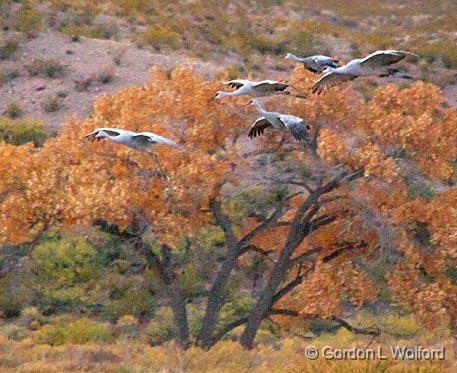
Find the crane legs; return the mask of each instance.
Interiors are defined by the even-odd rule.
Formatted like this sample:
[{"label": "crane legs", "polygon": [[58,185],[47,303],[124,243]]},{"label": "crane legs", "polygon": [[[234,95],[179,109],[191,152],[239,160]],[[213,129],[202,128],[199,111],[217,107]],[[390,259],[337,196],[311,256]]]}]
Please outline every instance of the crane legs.
[{"label": "crane legs", "polygon": [[161,167],[157,154],[153,152],[149,153],[149,154],[155,166],[157,176],[161,177],[159,178],[164,178],[167,180],[169,179]]}]

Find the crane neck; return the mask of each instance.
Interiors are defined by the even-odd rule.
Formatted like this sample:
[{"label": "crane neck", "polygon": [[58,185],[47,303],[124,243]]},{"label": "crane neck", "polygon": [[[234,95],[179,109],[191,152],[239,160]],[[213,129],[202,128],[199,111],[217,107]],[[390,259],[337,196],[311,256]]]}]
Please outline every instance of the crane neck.
[{"label": "crane neck", "polygon": [[292,53],[289,53],[290,57],[294,60],[298,62],[303,62],[304,60],[304,58],[301,58],[297,56]]},{"label": "crane neck", "polygon": [[261,104],[258,100],[254,98],[253,101],[252,99],[254,105],[258,111],[259,113],[264,114],[266,112],[262,105]]}]

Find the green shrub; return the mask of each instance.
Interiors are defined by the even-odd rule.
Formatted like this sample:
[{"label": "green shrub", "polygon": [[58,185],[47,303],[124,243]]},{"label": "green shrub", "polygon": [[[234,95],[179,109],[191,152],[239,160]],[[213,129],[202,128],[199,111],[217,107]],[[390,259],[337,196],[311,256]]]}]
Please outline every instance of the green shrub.
[{"label": "green shrub", "polygon": [[286,49],[286,42],[281,40],[276,39],[271,37],[266,37],[260,34],[255,33],[253,34],[244,35],[240,39],[245,48],[249,49],[256,50],[262,54],[272,54],[281,55],[285,53]]},{"label": "green shrub", "polygon": [[447,277],[449,278],[452,283],[452,284],[457,285],[457,268],[453,267],[450,267],[444,272],[446,276]]},{"label": "green shrub", "polygon": [[0,140],[14,145],[21,145],[32,141],[36,146],[40,146],[43,144],[47,137],[44,127],[42,123],[31,119],[12,119],[4,117],[0,117]]},{"label": "green shrub", "polygon": [[112,340],[113,336],[108,325],[104,323],[100,323],[96,321],[84,318],[68,323],[69,324],[61,323],[53,325],[49,324],[34,332],[33,339],[40,344],[48,344],[52,346],[61,345],[66,343],[81,344],[85,344],[89,342],[108,342]]},{"label": "green shrub", "polygon": [[116,66],[120,66],[124,58],[126,53],[126,49],[124,48],[117,48],[113,50],[112,49],[111,53],[113,60],[113,62]]},{"label": "green shrub", "polygon": [[0,72],[0,85],[4,83],[8,82],[20,76],[20,74],[18,70],[14,69],[2,69]]},{"label": "green shrub", "polygon": [[140,329],[137,318],[131,315],[124,315],[118,320],[115,326],[115,330],[116,334],[126,337],[130,339],[135,339],[139,337],[140,333]]},{"label": "green shrub", "polygon": [[40,28],[41,24],[41,16],[39,12],[28,6],[23,6],[17,14],[15,19],[14,28],[18,31],[29,33],[36,30]]},{"label": "green shrub", "polygon": [[177,47],[180,40],[179,34],[166,27],[154,26],[149,26],[146,30],[139,38],[140,44],[144,46],[149,45],[159,50],[160,48],[164,47],[168,47],[173,49]]},{"label": "green shrub", "polygon": [[92,83],[93,82],[93,78],[91,77],[87,77],[85,78],[80,78],[75,80],[75,90],[80,92],[85,91],[87,90]]},{"label": "green shrub", "polygon": [[44,110],[49,113],[55,112],[59,110],[60,106],[60,98],[56,95],[49,95],[44,98],[42,104]]},{"label": "green shrub", "polygon": [[9,58],[10,57],[18,50],[19,44],[16,40],[10,40],[12,39],[4,41],[0,45],[0,60],[4,60]]},{"label": "green shrub", "polygon": [[51,78],[55,78],[63,75],[64,71],[64,67],[57,61],[53,59],[43,59],[39,58],[33,60],[29,63],[25,65],[26,69],[31,76],[39,76]]},{"label": "green shrub", "polygon": [[413,314],[402,316],[394,314],[390,314],[382,320],[382,329],[386,332],[399,338],[408,338],[414,337],[418,333],[420,329],[415,317]]},{"label": "green shrub", "polygon": [[150,321],[146,328],[146,335],[148,343],[153,346],[162,344],[167,341],[173,339],[175,335],[172,312],[170,308],[162,307],[157,313],[154,319]]},{"label": "green shrub", "polygon": [[11,340],[18,341],[22,340],[28,336],[30,332],[25,328],[20,326],[14,325],[6,325],[1,327],[0,328],[0,334],[6,335],[7,338]]},{"label": "green shrub", "polygon": [[109,68],[108,68],[99,73],[96,77],[96,81],[101,84],[107,84],[113,81],[115,76],[113,69]]},{"label": "green shrub", "polygon": [[441,58],[444,64],[448,68],[453,69],[457,68],[457,46],[453,41],[445,40],[441,41],[432,43],[421,46],[418,52],[421,56],[432,62],[437,57]]},{"label": "green shrub", "polygon": [[186,308],[187,308],[188,322],[189,331],[191,335],[196,336],[200,330],[204,316],[205,312],[203,308],[191,303],[189,303]]},{"label": "green shrub", "polygon": [[0,309],[3,316],[7,318],[12,317],[16,317],[20,314],[23,304],[19,296],[8,289],[0,288]]},{"label": "green shrub", "polygon": [[38,278],[41,283],[55,287],[64,287],[73,285],[79,283],[84,283],[90,280],[98,277],[100,269],[97,254],[97,252],[91,244],[83,238],[77,239],[63,237],[61,238],[46,240],[35,247],[31,255],[33,263],[38,272]]},{"label": "green shrub", "polygon": [[63,311],[88,312],[93,309],[99,296],[99,291],[95,281],[101,273],[101,266],[96,249],[83,238],[79,239],[68,237],[58,237],[51,239],[47,239],[35,246],[31,254],[31,263],[33,275],[27,279],[29,287],[33,292],[35,298],[34,304],[39,306],[46,315]]},{"label": "green shrub", "polygon": [[134,284],[130,284],[125,288],[116,288],[115,290],[116,294],[111,296],[116,299],[111,300],[105,307],[103,311],[106,318],[113,322],[126,315],[132,315],[138,318],[150,318],[155,312],[156,304],[150,292],[146,289],[135,289],[132,285]]},{"label": "green shrub", "polygon": [[312,33],[305,30],[301,30],[297,32],[290,31],[292,32],[292,40],[290,43],[290,47],[292,51],[294,51],[300,55],[307,55],[315,53],[315,39]]},{"label": "green shrub", "polygon": [[5,109],[4,114],[10,118],[13,119],[17,118],[21,116],[23,112],[19,105],[17,103],[13,102],[12,102],[8,104]]},{"label": "green shrub", "polygon": [[44,317],[36,307],[30,306],[25,308],[21,311],[19,322],[20,321],[21,325],[31,330],[35,330],[39,328],[45,321]]},{"label": "green shrub", "polygon": [[65,25],[59,28],[60,32],[71,37],[73,42],[77,42],[81,36],[94,39],[109,39],[117,35],[117,30],[115,24],[104,24],[94,25],[80,24],[78,25]]}]

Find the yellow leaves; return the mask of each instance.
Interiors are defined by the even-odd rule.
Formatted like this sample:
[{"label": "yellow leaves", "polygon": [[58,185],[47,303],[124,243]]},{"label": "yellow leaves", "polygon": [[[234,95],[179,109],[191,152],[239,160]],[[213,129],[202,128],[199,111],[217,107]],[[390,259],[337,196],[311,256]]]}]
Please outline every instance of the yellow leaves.
[{"label": "yellow leaves", "polygon": [[455,310],[455,299],[448,298],[446,293],[440,286],[439,282],[426,283],[418,281],[419,277],[418,267],[421,265],[414,258],[407,257],[407,259],[396,266],[394,270],[386,275],[388,285],[392,292],[394,300],[404,306],[412,307],[424,326],[430,329],[435,328],[440,325],[447,326],[452,315],[452,311]]},{"label": "yellow leaves", "polygon": [[[29,145],[18,147],[0,144],[0,192],[6,195],[0,208],[2,227],[0,241],[18,241],[30,239],[29,230],[35,220],[51,225],[61,221],[66,225],[79,224],[90,224],[96,219],[104,219],[123,228],[129,224],[135,214],[142,213],[153,224],[157,239],[174,242],[184,233],[192,234],[192,230],[208,221],[205,211],[214,186],[229,176],[230,160],[236,153],[221,150],[225,145],[227,135],[242,123],[223,105],[212,106],[209,111],[206,103],[214,84],[205,83],[188,68],[178,68],[169,77],[156,69],[152,70],[153,80],[143,88],[134,87],[126,88],[111,96],[100,96],[94,104],[95,112],[93,117],[81,122],[72,117],[62,127],[61,133],[36,151]],[[136,131],[150,131],[176,140],[181,146],[177,149],[158,145],[154,150],[158,155],[162,168],[169,177],[169,181],[154,176],[155,167],[150,156],[121,145],[106,141],[94,143],[83,141],[83,137],[98,127],[115,127]],[[229,122],[230,126],[222,127]]]},{"label": "yellow leaves", "polygon": [[118,159],[114,164],[112,168],[112,172],[115,177],[119,176],[128,172],[128,167],[120,161]]},{"label": "yellow leaves", "polygon": [[346,157],[346,147],[341,137],[329,129],[322,129],[319,138],[319,142],[318,153],[320,157],[332,163]]},{"label": "yellow leaves", "polygon": [[352,162],[358,164],[359,167],[363,167],[365,175],[369,176],[373,175],[378,177],[383,178],[391,183],[396,175],[395,164],[391,157],[385,157],[382,153],[378,145],[374,144],[367,144],[367,145],[360,147],[355,154],[351,157],[354,161]]}]

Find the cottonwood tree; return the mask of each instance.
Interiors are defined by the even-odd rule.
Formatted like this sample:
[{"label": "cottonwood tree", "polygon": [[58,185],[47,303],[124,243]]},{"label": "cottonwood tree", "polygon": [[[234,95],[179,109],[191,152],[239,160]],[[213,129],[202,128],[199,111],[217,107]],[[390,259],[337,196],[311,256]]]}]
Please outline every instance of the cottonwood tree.
[{"label": "cottonwood tree", "polygon": [[[433,200],[451,194],[454,189],[449,183],[454,171],[457,114],[454,110],[445,108],[438,89],[431,85],[418,83],[401,91],[392,84],[378,89],[369,102],[347,88],[331,90],[323,99],[300,101],[291,99],[284,102],[283,110],[307,118],[313,123],[314,131],[310,155],[301,148],[281,142],[276,147],[274,135],[262,142],[262,149],[274,151],[284,161],[284,170],[271,182],[294,187],[288,197],[276,205],[267,219],[253,223],[254,230],[247,230],[246,222],[239,228],[244,234],[235,234],[233,224],[215,202],[213,206],[218,222],[225,232],[232,256],[227,266],[246,250],[253,249],[261,253],[273,253],[273,262],[267,275],[267,280],[250,314],[224,326],[210,337],[199,336],[202,346],[209,347],[230,329],[246,324],[240,343],[247,348],[252,347],[256,333],[263,320],[274,316],[285,324],[290,324],[290,317],[308,318],[313,317],[330,318],[348,326],[342,318],[342,298],[346,298],[356,308],[378,296],[381,284],[374,282],[364,270],[370,260],[386,252],[398,263],[384,276],[396,302],[413,307],[426,326],[442,324],[455,326],[456,286],[447,274],[455,265],[456,257],[455,246],[450,241],[455,228],[451,225],[437,237],[436,227],[425,221],[426,216],[447,216],[438,209],[453,209],[456,204],[437,202],[420,218],[409,205],[426,203],[415,188],[430,188]],[[215,281],[213,300],[210,295],[202,332],[207,332],[214,323],[221,300],[218,294],[223,285]],[[292,84],[302,90],[309,89],[310,75],[296,70]],[[433,239],[425,243],[418,238],[417,223],[423,224]],[[406,287],[403,277],[406,267],[410,271]],[[377,330],[363,330],[375,335]],[[222,282],[228,277],[221,272]]]},{"label": "cottonwood tree", "polygon": [[[262,321],[273,318],[280,325],[287,326],[292,318],[299,320],[313,317],[332,318],[348,328],[341,305],[343,297],[356,308],[377,297],[381,286],[366,272],[370,262],[382,253],[395,257],[395,264],[384,277],[396,303],[412,307],[427,325],[447,324],[455,327],[455,286],[448,271],[455,267],[454,221],[455,193],[452,181],[457,116],[454,110],[444,108],[439,91],[432,85],[417,83],[402,91],[391,84],[379,89],[368,103],[348,87],[337,87],[321,97],[304,100],[274,96],[265,102],[268,108],[301,116],[311,123],[311,141],[307,149],[287,136],[267,128],[268,134],[252,143],[245,138],[249,114],[242,109],[243,98],[217,102],[208,100],[218,88],[218,83],[203,81],[188,69],[178,67],[170,75],[154,69],[151,82],[142,88],[127,88],[114,95],[100,97],[95,104],[94,116],[80,123],[73,119],[68,120],[57,137],[46,142],[43,147],[0,145],[0,242],[13,244],[30,241],[49,228],[92,224],[99,219],[112,224],[131,238],[134,246],[143,252],[150,269],[156,273],[163,286],[163,295],[172,309],[179,342],[184,347],[193,342],[207,349],[236,327],[245,326],[240,341],[245,348],[251,348]],[[206,299],[203,319],[195,340],[189,334],[186,306],[191,300],[177,281],[181,275],[175,252],[183,236],[190,241],[190,251],[201,227],[218,225],[225,236],[222,261],[214,264],[214,274],[200,296]],[[133,130],[148,130],[171,137],[181,145],[179,149],[157,148],[159,158],[168,180],[154,174],[152,158],[147,155],[113,143],[83,143],[82,137],[97,127],[116,127]],[[221,320],[221,310],[228,301],[226,293],[236,272],[255,258],[265,258],[267,265],[257,284],[254,302],[241,316],[229,321]],[[282,190],[262,211],[236,216],[229,210],[231,197],[253,186],[265,190]],[[310,88],[313,76],[297,68],[292,77],[293,86],[304,91]],[[426,196],[413,188],[415,184],[430,191]],[[149,240],[151,236],[159,245],[159,250],[152,250]]]},{"label": "cottonwood tree", "polygon": [[[6,144],[0,144],[1,171],[0,239],[2,243],[17,244],[29,241],[52,226],[63,229],[76,225],[90,225],[100,220],[116,226],[119,231],[135,231],[138,240],[135,244],[146,253],[151,267],[159,273],[173,309],[182,345],[187,344],[188,334],[184,300],[177,288],[171,262],[171,251],[184,236],[192,237],[201,226],[209,223],[208,205],[213,192],[231,170],[233,161],[232,150],[225,148],[226,136],[241,123],[240,119],[226,110],[211,110],[208,100],[216,88],[216,83],[204,83],[188,69],[176,69],[170,77],[164,72],[153,70],[152,82],[144,87],[128,88],[112,96],[103,96],[96,101],[93,116],[81,123],[73,119],[68,120],[57,137],[46,142],[42,148],[35,148],[29,144],[18,147]],[[171,137],[180,144],[179,149],[159,147],[155,150],[168,179],[157,177],[152,157],[148,155],[108,141],[91,143],[83,140],[84,135],[98,127],[115,127],[137,131],[151,131]],[[161,244],[161,257],[153,252],[142,238],[145,232]]]}]

